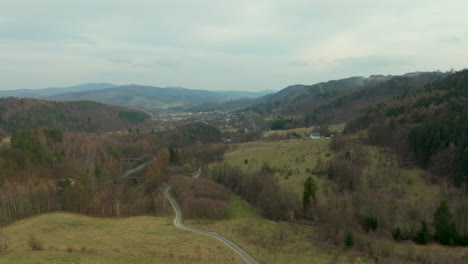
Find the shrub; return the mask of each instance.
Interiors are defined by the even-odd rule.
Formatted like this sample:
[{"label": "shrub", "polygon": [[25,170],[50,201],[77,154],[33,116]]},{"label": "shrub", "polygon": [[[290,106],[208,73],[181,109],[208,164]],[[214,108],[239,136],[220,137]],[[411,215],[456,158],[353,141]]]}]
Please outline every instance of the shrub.
[{"label": "shrub", "polygon": [[372,230],[374,233],[378,227],[378,222],[377,218],[372,216],[369,216],[365,218],[365,222],[364,227],[365,228],[367,232],[368,231]]},{"label": "shrub", "polygon": [[31,234],[30,238],[28,242],[29,247],[33,250],[38,251],[44,250],[43,249],[43,245],[41,241],[39,241],[35,235],[36,234]]},{"label": "shrub", "polygon": [[348,248],[350,248],[354,246],[354,239],[352,231],[348,231],[345,236],[345,246]]},{"label": "shrub", "polygon": [[398,241],[402,240],[402,238],[401,229],[398,227],[397,227],[392,234],[393,238]]},{"label": "shrub", "polygon": [[6,251],[8,248],[7,238],[0,233],[0,254],[6,252]]},{"label": "shrub", "polygon": [[202,178],[194,178],[183,176],[173,176],[170,181],[173,188],[173,193],[181,205],[184,216],[188,218],[222,219],[228,216],[229,203],[230,195],[228,190],[223,186],[208,179]]},{"label": "shrub", "polygon": [[[80,251],[83,254],[95,254],[96,252],[96,250],[91,248],[88,248],[83,246]],[[73,248],[69,248],[72,250],[73,252]]]},{"label": "shrub", "polygon": [[447,245],[453,245],[457,236],[457,232],[454,219],[453,220],[453,215],[446,201],[443,201],[439,206],[434,215],[435,238],[440,244]]},{"label": "shrub", "polygon": [[430,236],[427,224],[424,220],[421,225],[421,228],[414,239],[413,239],[415,243],[421,244],[423,245],[428,243],[430,239]]}]

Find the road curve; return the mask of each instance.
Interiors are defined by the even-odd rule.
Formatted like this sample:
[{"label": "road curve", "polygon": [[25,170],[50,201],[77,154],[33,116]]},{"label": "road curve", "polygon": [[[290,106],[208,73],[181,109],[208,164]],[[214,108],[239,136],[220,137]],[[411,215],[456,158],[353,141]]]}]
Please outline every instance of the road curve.
[{"label": "road curve", "polygon": [[212,237],[222,242],[237,254],[248,264],[258,264],[258,262],[242,249],[231,241],[220,235],[216,233],[212,232],[205,231],[193,228],[186,226],[181,223],[182,217],[182,213],[175,199],[171,195],[169,191],[171,187],[169,187],[164,191],[165,196],[170,202],[175,213],[175,217],[172,223],[178,228],[188,231],[208,236]]}]

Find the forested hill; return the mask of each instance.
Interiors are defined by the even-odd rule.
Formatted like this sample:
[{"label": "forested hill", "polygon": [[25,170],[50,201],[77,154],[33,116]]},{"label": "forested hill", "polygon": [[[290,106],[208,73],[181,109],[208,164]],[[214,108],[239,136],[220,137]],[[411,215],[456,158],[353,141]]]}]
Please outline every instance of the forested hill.
[{"label": "forested hill", "polygon": [[138,85],[124,85],[106,89],[92,90],[64,93],[46,97],[45,99],[57,101],[80,100],[88,100],[138,109],[155,110],[178,107],[195,106],[195,105],[221,103],[242,98],[255,98],[266,94],[270,92],[269,90],[260,92],[224,91],[212,91],[189,89],[181,87],[168,87],[164,88],[158,87]]},{"label": "forested hill", "polygon": [[404,156],[414,158],[438,176],[449,176],[456,185],[468,184],[468,69],[452,74],[425,87],[416,91],[405,94],[386,104],[376,105],[348,124],[346,128],[346,133],[351,133],[368,128],[368,135],[370,143],[393,146]]},{"label": "forested hill", "polygon": [[304,85],[296,85],[288,87],[273,95],[267,95],[257,100],[257,103],[252,105],[249,109],[258,113],[277,114],[295,116],[296,120],[297,126],[308,126],[313,125],[345,122],[359,115],[361,111],[378,102],[390,101],[394,97],[415,90],[446,76],[446,74],[438,72],[430,72],[424,73],[417,73],[394,76],[374,75],[367,78],[361,77],[354,77],[306,86]]},{"label": "forested hill", "polygon": [[3,134],[9,134],[15,130],[23,127],[34,128],[59,128],[63,130],[96,132],[103,131],[109,131],[125,129],[142,123],[150,118],[146,113],[140,111],[88,101],[54,102],[34,99],[9,97],[7,98],[0,98],[0,132]]}]

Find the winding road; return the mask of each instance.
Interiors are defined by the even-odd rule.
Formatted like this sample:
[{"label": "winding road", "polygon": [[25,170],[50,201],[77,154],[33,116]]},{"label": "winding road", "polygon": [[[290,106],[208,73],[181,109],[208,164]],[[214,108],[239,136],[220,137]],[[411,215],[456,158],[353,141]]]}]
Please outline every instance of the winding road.
[{"label": "winding road", "polygon": [[243,259],[245,263],[250,264],[257,264],[259,263],[246,252],[234,243],[233,242],[218,234],[213,232],[204,231],[186,226],[181,223],[182,217],[182,213],[175,199],[171,196],[170,191],[171,186],[164,191],[165,196],[170,202],[175,213],[175,217],[173,223],[177,228],[196,233],[212,237],[222,242],[237,254]]}]

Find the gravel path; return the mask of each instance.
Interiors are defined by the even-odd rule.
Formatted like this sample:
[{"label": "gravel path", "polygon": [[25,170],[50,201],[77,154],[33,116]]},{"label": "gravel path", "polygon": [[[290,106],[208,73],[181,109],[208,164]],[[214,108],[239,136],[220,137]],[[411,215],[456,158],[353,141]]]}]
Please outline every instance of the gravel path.
[{"label": "gravel path", "polygon": [[186,226],[181,223],[182,217],[182,213],[175,199],[171,196],[170,191],[170,186],[164,191],[165,196],[170,202],[173,208],[175,213],[175,217],[172,223],[178,228],[188,231],[212,237],[222,242],[237,254],[248,264],[258,264],[258,262],[236,244],[222,236],[216,233],[212,232],[205,231],[193,228]]}]

